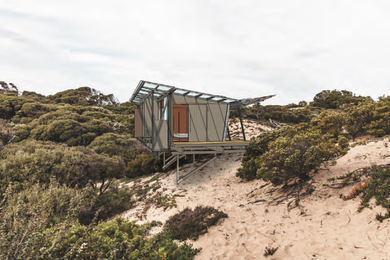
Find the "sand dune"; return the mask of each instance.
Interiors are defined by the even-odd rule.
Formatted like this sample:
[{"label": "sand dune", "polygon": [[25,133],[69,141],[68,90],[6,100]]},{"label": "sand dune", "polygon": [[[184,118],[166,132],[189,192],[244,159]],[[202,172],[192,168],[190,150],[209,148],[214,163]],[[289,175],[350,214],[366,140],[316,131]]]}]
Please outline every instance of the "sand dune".
[{"label": "sand dune", "polygon": [[[166,221],[170,216],[187,207],[193,208],[198,205],[213,206],[227,213],[229,217],[217,225],[210,228],[207,234],[200,237],[198,241],[189,241],[197,248],[201,247],[202,251],[194,259],[342,259],[390,259],[390,219],[385,220],[381,223],[374,219],[377,213],[386,211],[381,207],[376,206],[371,200],[372,209],[365,209],[358,214],[357,210],[360,202],[359,198],[347,201],[340,200],[340,194],[348,194],[353,186],[348,186],[342,189],[334,189],[324,185],[329,185],[328,178],[339,176],[362,167],[390,163],[390,149],[385,144],[390,142],[388,139],[370,142],[366,145],[362,145],[352,148],[347,155],[337,159],[337,165],[323,167],[313,176],[312,185],[314,192],[301,200],[300,206],[289,210],[287,205],[291,198],[279,204],[271,203],[281,194],[279,189],[260,180],[245,182],[235,176],[237,169],[240,165],[242,157],[238,155],[220,156],[215,168],[212,164],[177,186],[174,181],[174,171],[170,172],[160,180],[162,187],[167,189],[165,193],[182,191],[186,197],[176,197],[178,207],[164,212],[161,208],[151,208],[147,214],[147,218],[139,223],[155,220]],[[137,219],[135,213],[141,209],[135,208],[121,215],[130,220]],[[266,247],[278,248],[275,254],[266,258],[263,254]]]}]

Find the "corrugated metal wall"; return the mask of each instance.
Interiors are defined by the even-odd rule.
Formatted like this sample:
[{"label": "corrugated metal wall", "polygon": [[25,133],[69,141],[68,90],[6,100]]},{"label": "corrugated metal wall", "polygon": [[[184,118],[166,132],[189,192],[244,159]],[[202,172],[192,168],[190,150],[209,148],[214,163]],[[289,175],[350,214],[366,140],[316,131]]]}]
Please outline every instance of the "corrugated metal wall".
[{"label": "corrugated metal wall", "polygon": [[[169,148],[168,145],[168,125],[167,120],[164,120],[162,123],[160,130],[157,136],[157,140],[155,144],[154,150],[165,150]],[[156,128],[158,127],[159,121],[156,121],[155,124],[156,124]]]},{"label": "corrugated metal wall", "polygon": [[[143,137],[152,137],[152,100],[150,99],[145,99],[143,105],[142,103],[143,121]],[[156,121],[158,114],[159,110],[158,105],[156,99],[154,102],[154,120]],[[157,126],[155,123],[155,131],[157,127]]]},{"label": "corrugated metal wall", "polygon": [[147,99],[145,99],[143,105],[142,103],[143,119],[143,137],[151,137],[152,135],[151,136],[152,121],[151,100]]},{"label": "corrugated metal wall", "polygon": [[223,136],[225,123],[226,115],[227,104],[222,104],[216,103],[218,104],[208,104],[207,107],[207,141],[223,141]]},{"label": "corrugated metal wall", "polygon": [[140,108],[136,108],[135,111],[135,116],[134,114],[135,123],[134,121],[135,127],[135,137],[143,137],[143,127],[142,120],[143,118],[142,113],[142,109]]},{"label": "corrugated metal wall", "polygon": [[203,142],[207,140],[207,105],[205,104],[203,105],[189,105],[189,142]]}]

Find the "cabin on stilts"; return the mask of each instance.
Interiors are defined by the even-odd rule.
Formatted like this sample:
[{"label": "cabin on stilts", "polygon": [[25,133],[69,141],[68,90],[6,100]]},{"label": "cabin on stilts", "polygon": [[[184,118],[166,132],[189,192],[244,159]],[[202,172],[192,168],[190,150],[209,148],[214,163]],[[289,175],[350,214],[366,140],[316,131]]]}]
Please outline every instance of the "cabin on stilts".
[{"label": "cabin on stilts", "polygon": [[[242,121],[240,107],[251,105],[265,100],[275,95],[244,99],[236,99],[218,95],[209,94],[141,80],[130,99],[131,102],[137,105],[135,112],[135,138],[140,142],[152,153],[158,156],[163,156],[163,170],[175,162],[177,163],[176,180],[177,184],[215,160],[219,154],[236,153],[243,153],[249,144],[245,137],[244,127]],[[195,154],[214,154],[213,158],[183,176],[180,176],[179,165],[179,159],[187,155],[192,155],[195,164]],[[228,124],[230,110],[237,110],[244,140],[231,140]],[[171,154],[167,159],[166,154]]]}]

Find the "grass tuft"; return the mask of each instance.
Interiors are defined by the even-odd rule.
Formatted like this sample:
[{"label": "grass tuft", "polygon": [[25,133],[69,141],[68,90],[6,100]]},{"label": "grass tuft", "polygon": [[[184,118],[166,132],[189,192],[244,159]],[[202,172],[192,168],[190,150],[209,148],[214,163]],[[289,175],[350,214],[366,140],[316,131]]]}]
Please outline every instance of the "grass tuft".
[{"label": "grass tuft", "polygon": [[266,247],[265,250],[264,254],[262,254],[266,257],[270,255],[273,255],[278,249],[278,247],[274,248],[270,248]]}]

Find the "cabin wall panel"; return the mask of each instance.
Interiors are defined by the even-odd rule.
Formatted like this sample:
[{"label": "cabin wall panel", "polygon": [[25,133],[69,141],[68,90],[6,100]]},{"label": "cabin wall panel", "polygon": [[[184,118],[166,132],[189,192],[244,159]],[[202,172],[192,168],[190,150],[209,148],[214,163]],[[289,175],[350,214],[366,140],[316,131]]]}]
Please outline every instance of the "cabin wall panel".
[{"label": "cabin wall panel", "polygon": [[207,141],[207,105],[205,104],[203,105],[189,105],[189,142],[203,142]]},{"label": "cabin wall panel", "polygon": [[[169,148],[168,145],[168,124],[166,120],[163,120],[161,126],[160,131],[159,131],[157,136],[157,140],[155,144],[154,150],[164,150]],[[157,128],[160,121],[156,120],[155,122],[156,128]]]},{"label": "cabin wall panel", "polygon": [[[152,120],[157,121],[156,120],[158,119],[158,115],[159,111],[157,100],[154,100],[154,115],[153,119],[152,118],[152,100],[150,99],[145,99],[143,105],[142,104],[143,118],[143,136],[146,137],[152,137]],[[154,126],[154,131],[156,131],[157,127],[156,123]]]},{"label": "cabin wall panel", "polygon": [[133,135],[137,138],[138,137],[143,137],[143,125],[142,118],[143,120],[142,110],[141,108],[137,108],[136,110],[135,108],[135,116],[134,114],[135,123],[134,121],[135,127],[135,135]]},{"label": "cabin wall panel", "polygon": [[226,117],[226,114],[227,104],[222,104],[216,103],[218,104],[208,104],[207,107],[207,141],[223,141],[224,137],[223,136]]}]

